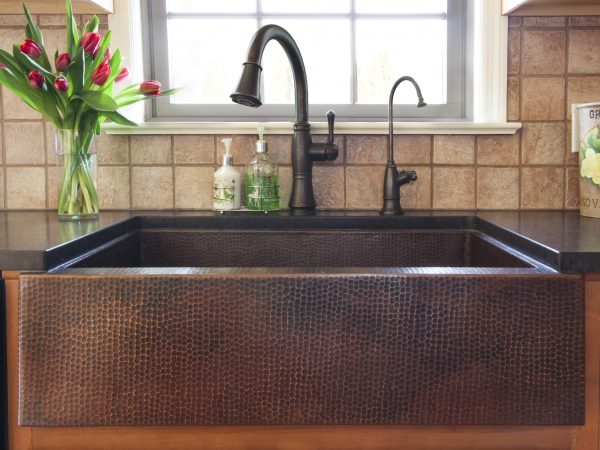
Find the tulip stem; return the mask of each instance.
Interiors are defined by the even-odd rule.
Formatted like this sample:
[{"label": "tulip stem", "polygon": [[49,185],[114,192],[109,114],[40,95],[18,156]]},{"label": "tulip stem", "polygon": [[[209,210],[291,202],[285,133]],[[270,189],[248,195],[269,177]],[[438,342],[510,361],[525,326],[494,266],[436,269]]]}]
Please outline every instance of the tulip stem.
[{"label": "tulip stem", "polygon": [[89,155],[89,147],[93,136],[83,136],[70,130],[59,130],[61,148],[58,157],[62,157],[62,168],[60,182],[60,190],[58,200],[58,215],[80,218],[87,215],[96,215],[99,211],[98,199],[93,176],[94,166],[93,159],[95,155]]}]

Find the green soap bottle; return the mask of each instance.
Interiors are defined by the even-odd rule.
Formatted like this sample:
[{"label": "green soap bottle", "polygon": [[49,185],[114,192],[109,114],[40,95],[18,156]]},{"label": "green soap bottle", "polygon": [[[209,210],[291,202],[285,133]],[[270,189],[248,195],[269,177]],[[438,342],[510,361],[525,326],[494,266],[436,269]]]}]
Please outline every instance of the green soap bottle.
[{"label": "green soap bottle", "polygon": [[269,211],[279,209],[279,178],[278,167],[273,161],[268,152],[268,147],[263,138],[264,127],[259,126],[259,139],[256,143],[256,152],[250,161],[246,166],[244,172],[245,200],[247,209],[261,211]]}]

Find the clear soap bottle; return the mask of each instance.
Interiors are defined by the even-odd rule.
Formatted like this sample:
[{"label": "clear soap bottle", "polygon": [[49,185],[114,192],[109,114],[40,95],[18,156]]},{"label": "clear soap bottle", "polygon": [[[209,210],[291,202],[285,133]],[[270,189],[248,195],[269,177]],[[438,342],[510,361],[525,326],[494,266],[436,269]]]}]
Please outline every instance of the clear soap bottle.
[{"label": "clear soap bottle", "polygon": [[268,147],[263,138],[264,127],[259,127],[259,139],[256,143],[256,152],[245,168],[244,174],[245,194],[246,208],[252,210],[267,211],[279,209],[279,178],[278,167],[273,161],[268,152]]},{"label": "clear soap bottle", "polygon": [[233,158],[230,152],[232,140],[231,138],[226,138],[221,140],[225,147],[225,153],[223,156],[223,163],[221,167],[215,171],[213,179],[213,209],[221,211],[240,209],[241,205],[241,177],[239,173],[233,166]]}]

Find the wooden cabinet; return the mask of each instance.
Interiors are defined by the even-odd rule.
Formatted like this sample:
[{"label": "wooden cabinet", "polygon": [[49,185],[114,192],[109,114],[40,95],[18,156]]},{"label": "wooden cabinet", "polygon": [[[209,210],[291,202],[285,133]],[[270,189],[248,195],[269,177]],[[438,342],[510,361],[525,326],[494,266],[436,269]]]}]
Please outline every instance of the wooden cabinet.
[{"label": "wooden cabinet", "polygon": [[169,448],[181,450],[202,449],[226,449],[230,450],[254,448],[269,450],[293,448],[297,450],[332,450],[337,449],[360,450],[406,449],[467,450],[517,449],[532,448],[550,450],[599,450],[600,368],[600,274],[588,274],[585,281],[586,299],[586,426],[556,427],[500,427],[488,426],[450,427],[384,426],[286,426],[154,427],[62,428],[30,428],[17,426],[17,353],[18,272],[3,272],[6,283],[6,295],[9,401],[9,450],[99,450],[103,449],[154,450]]},{"label": "wooden cabinet", "polygon": [[583,15],[600,15],[600,2],[597,0],[502,0],[502,14],[507,15],[507,14],[521,16],[548,16]]},{"label": "wooden cabinet", "polygon": [[[113,5],[113,0],[73,0],[72,3],[75,14],[105,14],[114,12]],[[31,12],[35,14],[65,14],[65,0],[25,0],[26,5]],[[23,14],[22,1],[6,0],[0,0],[0,14]]]}]

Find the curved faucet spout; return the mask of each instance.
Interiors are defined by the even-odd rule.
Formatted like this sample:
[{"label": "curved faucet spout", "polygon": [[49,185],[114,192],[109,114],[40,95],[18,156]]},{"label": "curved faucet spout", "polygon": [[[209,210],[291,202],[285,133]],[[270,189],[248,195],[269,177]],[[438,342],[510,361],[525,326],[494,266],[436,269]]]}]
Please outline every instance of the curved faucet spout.
[{"label": "curved faucet spout", "polygon": [[260,75],[262,71],[261,62],[265,47],[269,41],[275,40],[282,46],[290,62],[294,78],[295,88],[296,123],[301,125],[308,124],[308,92],[306,72],[300,50],[291,35],[282,27],[275,25],[266,25],[259,29],[252,38],[248,50],[243,73],[237,88],[231,95],[233,101],[244,105],[257,107],[262,104],[260,93]]}]

